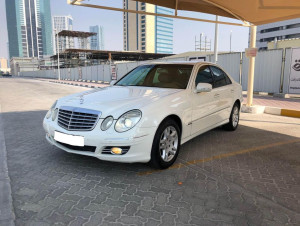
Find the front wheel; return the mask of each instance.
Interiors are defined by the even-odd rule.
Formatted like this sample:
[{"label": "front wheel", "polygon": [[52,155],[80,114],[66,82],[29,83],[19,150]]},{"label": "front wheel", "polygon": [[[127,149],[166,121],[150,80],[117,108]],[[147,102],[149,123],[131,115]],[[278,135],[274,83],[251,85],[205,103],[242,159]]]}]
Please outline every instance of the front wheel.
[{"label": "front wheel", "polygon": [[237,129],[239,122],[240,112],[240,108],[238,103],[235,103],[232,109],[230,116],[229,123],[228,123],[224,125],[224,129],[229,131],[233,131]]},{"label": "front wheel", "polygon": [[179,152],[180,146],[180,136],[181,132],[179,127],[175,121],[171,119],[166,119],[166,120],[162,122],[162,123],[157,130],[153,141],[151,153],[151,157],[150,164],[155,168],[164,169],[169,167],[175,162]]}]

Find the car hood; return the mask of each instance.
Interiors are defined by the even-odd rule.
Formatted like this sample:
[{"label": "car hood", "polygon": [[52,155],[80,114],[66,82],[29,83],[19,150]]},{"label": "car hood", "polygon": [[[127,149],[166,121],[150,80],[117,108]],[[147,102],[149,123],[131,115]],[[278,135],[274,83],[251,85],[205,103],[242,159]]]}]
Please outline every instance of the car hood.
[{"label": "car hood", "polygon": [[60,99],[58,103],[58,107],[63,106],[68,106],[84,108],[96,110],[103,112],[101,118],[111,115],[116,118],[127,111],[134,109],[142,109],[142,107],[148,105],[165,97],[181,91],[183,91],[179,89],[157,88],[148,87],[118,86],[112,86],[83,92],[71,95]]}]

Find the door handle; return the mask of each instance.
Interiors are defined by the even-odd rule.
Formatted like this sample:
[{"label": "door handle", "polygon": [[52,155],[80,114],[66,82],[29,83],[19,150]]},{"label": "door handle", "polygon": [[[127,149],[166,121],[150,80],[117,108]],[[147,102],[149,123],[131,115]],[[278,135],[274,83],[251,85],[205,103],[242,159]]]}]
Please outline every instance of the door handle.
[{"label": "door handle", "polygon": [[221,95],[219,94],[215,94],[214,97],[215,98],[219,97]]},{"label": "door handle", "polygon": [[235,92],[234,91],[234,89],[231,89],[231,93]]}]

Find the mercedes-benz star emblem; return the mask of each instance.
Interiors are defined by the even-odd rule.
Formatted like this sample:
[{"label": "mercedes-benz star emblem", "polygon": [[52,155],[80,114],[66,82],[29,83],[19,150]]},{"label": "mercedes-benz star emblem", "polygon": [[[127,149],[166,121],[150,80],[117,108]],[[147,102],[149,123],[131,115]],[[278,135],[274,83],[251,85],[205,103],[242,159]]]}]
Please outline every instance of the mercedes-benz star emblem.
[{"label": "mercedes-benz star emblem", "polygon": [[84,102],[84,96],[82,94],[80,97],[80,104],[83,104]]}]

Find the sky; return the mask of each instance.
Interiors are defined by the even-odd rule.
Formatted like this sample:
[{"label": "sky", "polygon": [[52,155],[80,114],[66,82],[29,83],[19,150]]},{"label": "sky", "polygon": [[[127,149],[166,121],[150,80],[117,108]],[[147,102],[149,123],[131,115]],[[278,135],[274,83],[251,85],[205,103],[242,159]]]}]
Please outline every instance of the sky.
[{"label": "sky", "polygon": [[[96,25],[104,26],[104,42],[106,50],[123,50],[123,31],[122,12],[118,12],[105,10],[68,5],[66,0],[51,0],[51,10],[52,16],[57,15],[71,15],[73,18],[73,29],[80,31],[89,31],[89,26]],[[207,37],[207,39],[212,41],[212,51],[213,49],[214,36],[215,28],[215,24],[202,22],[190,21],[178,19],[174,19],[174,36],[173,49],[174,53],[180,53],[190,51],[194,51],[195,47],[195,36],[199,37],[202,32]],[[232,30],[232,51],[244,51],[248,44],[249,28],[236,26],[223,25],[219,25],[219,51],[229,51],[230,47],[230,33]],[[7,46],[7,34],[5,8],[5,0],[0,0],[0,57],[5,57],[6,59],[8,55]],[[189,12],[183,12],[179,15],[215,20],[215,16],[211,15]],[[99,1],[92,0],[88,3],[94,3],[96,2],[115,7],[122,8],[122,0]],[[238,22],[233,20],[225,18],[221,18],[227,21]]]}]

